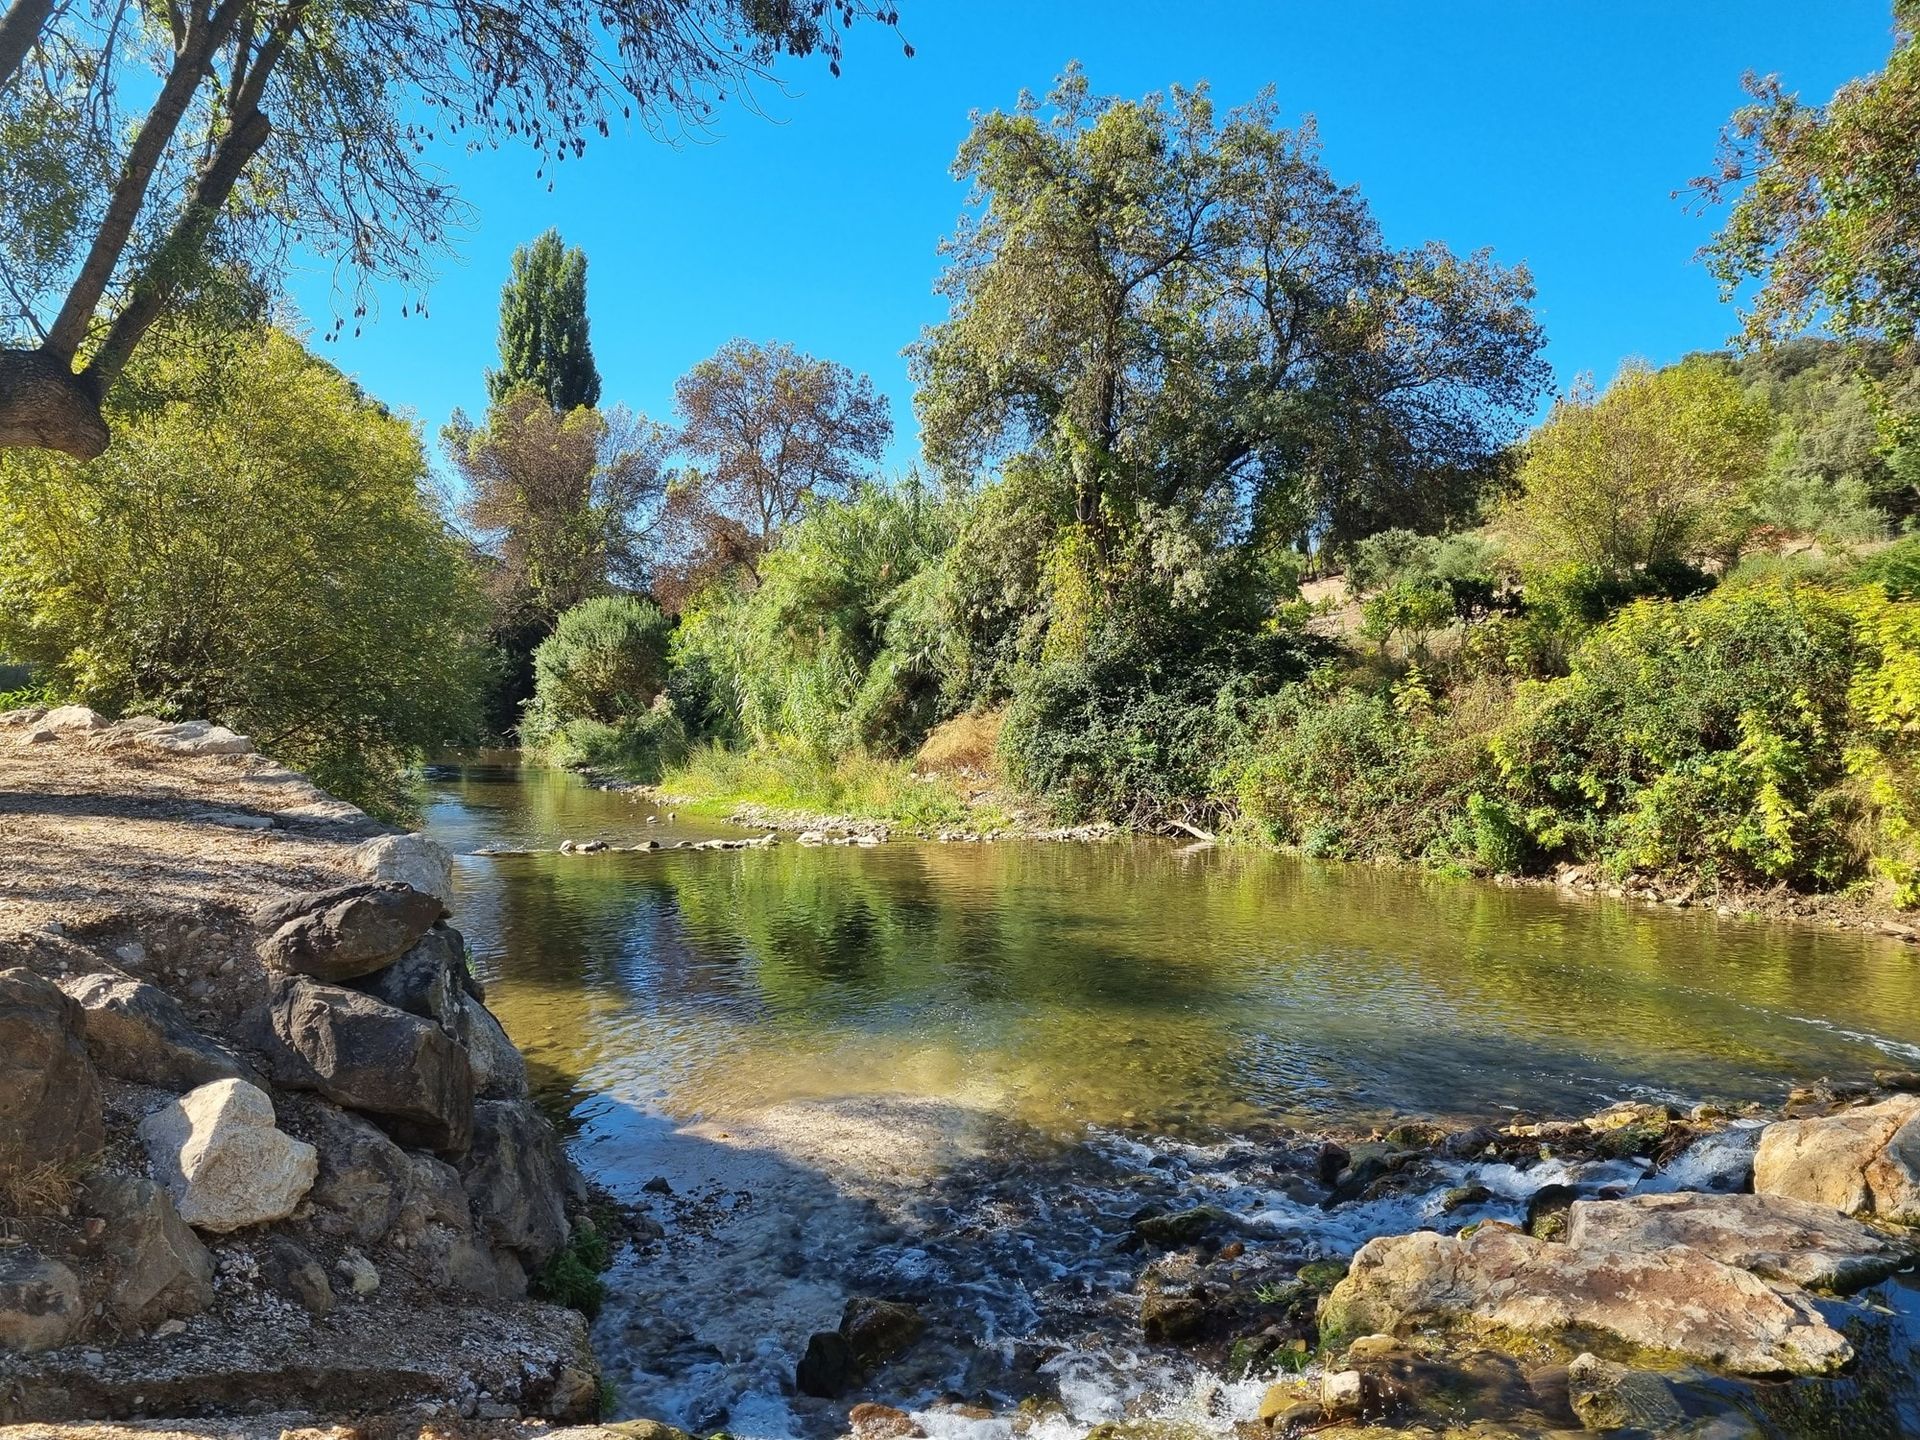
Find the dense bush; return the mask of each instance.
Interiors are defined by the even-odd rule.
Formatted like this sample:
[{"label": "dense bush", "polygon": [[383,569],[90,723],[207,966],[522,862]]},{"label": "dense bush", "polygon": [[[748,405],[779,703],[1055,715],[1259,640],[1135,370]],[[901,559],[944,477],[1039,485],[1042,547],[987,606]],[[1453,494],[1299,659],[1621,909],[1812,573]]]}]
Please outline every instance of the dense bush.
[{"label": "dense bush", "polygon": [[535,691],[521,725],[522,744],[554,764],[619,771],[641,779],[653,779],[686,754],[685,734],[670,702],[662,698],[667,685],[671,623],[652,602],[626,595],[590,599],[564,612],[553,634],[534,651]]},{"label": "dense bush", "polygon": [[483,596],[463,548],[426,497],[426,464],[417,433],[287,336],[273,330],[208,333],[177,326],[145,350],[111,401],[116,441],[102,458],[81,465],[45,452],[9,449],[0,455],[0,652],[33,663],[46,690],[111,712],[211,719],[249,733],[263,750],[305,770],[330,790],[388,814],[405,808],[404,767],[424,754],[472,737],[485,670]]}]

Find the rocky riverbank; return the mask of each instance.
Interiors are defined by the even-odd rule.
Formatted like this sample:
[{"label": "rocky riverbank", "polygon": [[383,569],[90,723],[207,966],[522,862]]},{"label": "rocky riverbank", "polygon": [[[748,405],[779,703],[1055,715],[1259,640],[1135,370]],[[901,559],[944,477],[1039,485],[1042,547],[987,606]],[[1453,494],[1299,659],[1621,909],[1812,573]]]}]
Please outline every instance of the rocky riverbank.
[{"label": "rocky riverbank", "polygon": [[586,1188],[528,1093],[525,1064],[489,1012],[450,915],[451,859],[435,842],[389,831],[217,726],[103,718],[71,707],[0,714],[0,1422],[297,1412],[437,1421],[581,1420],[599,1413],[598,1377],[580,1314],[532,1297],[596,1226]]}]

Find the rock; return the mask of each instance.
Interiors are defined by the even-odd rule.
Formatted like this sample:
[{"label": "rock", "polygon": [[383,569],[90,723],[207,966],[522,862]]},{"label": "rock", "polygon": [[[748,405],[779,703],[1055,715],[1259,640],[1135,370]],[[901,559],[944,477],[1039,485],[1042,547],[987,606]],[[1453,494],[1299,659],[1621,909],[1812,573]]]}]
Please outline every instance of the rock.
[{"label": "rock", "polygon": [[1639,1188],[1644,1191],[1700,1190],[1738,1193],[1750,1189],[1756,1150],[1762,1130],[1757,1124],[1742,1124],[1703,1136],[1642,1181]]},{"label": "rock", "polygon": [[1777,1122],[1764,1129],[1754,1161],[1755,1191],[1801,1199],[1852,1214],[1870,1213],[1899,1223],[1920,1224],[1920,1095],[1898,1094],[1879,1103],[1822,1117]]},{"label": "rock", "polygon": [[277,1130],[271,1099],[264,1091],[243,1081],[227,1079],[200,1086],[143,1120],[138,1131],[158,1177],[170,1193],[182,1220],[198,1229],[221,1233],[288,1217],[316,1179],[318,1164],[315,1148]]},{"label": "rock", "polygon": [[915,1307],[904,1303],[869,1297],[852,1297],[845,1305],[840,1330],[847,1340],[857,1364],[867,1367],[879,1365],[908,1349],[924,1332],[926,1322]]},{"label": "rock", "polygon": [[349,859],[356,870],[372,881],[398,882],[439,900],[445,908],[451,909],[453,893],[453,861],[450,852],[437,841],[423,834],[413,833],[395,836],[381,836],[361,843],[350,852]]},{"label": "rock", "polygon": [[332,1310],[335,1296],[324,1269],[308,1250],[288,1237],[276,1236],[269,1244],[262,1266],[263,1277],[273,1290],[300,1305],[315,1318],[325,1317]]},{"label": "rock", "polygon": [[390,965],[349,983],[351,987],[410,1014],[433,1020],[454,1040],[466,1043],[466,1012],[462,1003],[467,996],[468,976],[463,940],[457,931],[436,923],[421,939]]},{"label": "rock", "polygon": [[482,1002],[468,995],[462,999],[466,1020],[467,1047],[476,1093],[485,1098],[522,1099],[528,1094],[526,1062],[497,1020]]},{"label": "rock", "polygon": [[845,1336],[837,1331],[822,1331],[811,1335],[795,1371],[795,1386],[803,1394],[826,1399],[838,1399],[850,1388],[857,1374],[857,1367]]},{"label": "rock", "polygon": [[0,1351],[34,1352],[57,1349],[77,1334],[86,1314],[77,1277],[67,1266],[43,1257],[27,1246],[0,1248]]},{"label": "rock", "polygon": [[137,744],[173,753],[196,755],[234,755],[254,753],[255,748],[250,739],[227,728],[201,720],[192,720],[174,724],[145,729],[133,737]]},{"label": "rock", "polygon": [[1140,1319],[1143,1336],[1153,1343],[1182,1344],[1201,1338],[1212,1324],[1216,1308],[1203,1296],[1155,1291],[1142,1296]]},{"label": "rock", "polygon": [[367,976],[399,959],[418,942],[445,911],[440,899],[395,882],[367,882],[263,904],[255,913],[255,924],[265,935],[257,947],[262,960],[273,969],[339,983]]},{"label": "rock", "polygon": [[[318,1153],[318,1173],[308,1199],[326,1212],[317,1222],[322,1231],[342,1235],[364,1244],[384,1239],[398,1223],[415,1184],[413,1159],[383,1132],[364,1119],[327,1105],[313,1104],[315,1118],[310,1132]],[[466,1207],[455,1180],[462,1213]]]},{"label": "rock", "polygon": [[348,1247],[336,1264],[336,1269],[342,1276],[352,1294],[364,1297],[377,1291],[381,1283],[379,1271],[366,1256],[357,1250]]},{"label": "rock", "polygon": [[1369,1412],[1367,1376],[1358,1370],[1328,1371],[1322,1376],[1320,1402],[1322,1413],[1329,1418],[1354,1418]]},{"label": "rock", "polygon": [[1233,1220],[1224,1212],[1212,1206],[1200,1206],[1172,1213],[1142,1215],[1135,1218],[1132,1228],[1132,1239],[1136,1244],[1162,1249],[1168,1249],[1197,1243],[1231,1226]]},{"label": "rock", "polygon": [[268,1058],[274,1080],[291,1088],[314,1090],[339,1106],[369,1114],[400,1142],[456,1156],[466,1151],[473,1133],[473,1081],[466,1051],[437,1025],[360,992],[299,977],[282,979],[265,1008],[250,1021],[256,1045]]},{"label": "rock", "polygon": [[1588,1430],[1634,1429],[1661,1435],[1684,1423],[1687,1417],[1668,1381],[1658,1375],[1600,1359],[1590,1353],[1582,1353],[1568,1365],[1569,1399],[1576,1414]]},{"label": "rock", "polygon": [[1873,1284],[1912,1262],[1920,1248],[1813,1202],[1762,1194],[1681,1193],[1640,1195],[1618,1200],[1576,1202],[1571,1208],[1567,1241],[1570,1246],[1644,1253],[1682,1244],[1720,1261],[1768,1278],[1802,1286],[1845,1292]]},{"label": "rock", "polygon": [[686,1432],[660,1421],[648,1419],[569,1427],[544,1431],[539,1440],[693,1440]]},{"label": "rock", "polygon": [[97,1073],[87,1050],[83,1017],[78,1005],[61,990],[22,966],[0,971],[0,1173],[25,1174],[46,1166],[64,1166],[98,1153],[104,1141],[102,1102]]},{"label": "rock", "polygon": [[492,1244],[512,1252],[530,1268],[540,1267],[567,1241],[571,1230],[565,1214],[566,1159],[552,1126],[526,1101],[486,1100],[474,1105],[473,1146],[461,1178],[475,1218]]},{"label": "rock", "polygon": [[172,1317],[202,1313],[214,1302],[212,1255],[180,1216],[169,1192],[144,1177],[101,1171],[88,1178],[79,1197],[82,1211],[105,1221],[102,1249],[114,1275],[104,1301],[116,1324],[123,1329],[147,1329]]},{"label": "rock", "polygon": [[924,1440],[926,1432],[909,1414],[894,1407],[872,1402],[863,1402],[852,1407],[848,1416],[849,1425],[854,1436],[861,1440]]},{"label": "rock", "polygon": [[1572,1334],[1606,1336],[1623,1343],[1746,1375],[1826,1374],[1850,1361],[1853,1349],[1803,1294],[1777,1291],[1759,1277],[1682,1246],[1647,1254],[1620,1254],[1543,1242],[1503,1226],[1485,1226],[1469,1235],[1448,1238],[1430,1231],[1371,1240],[1356,1254],[1350,1272],[1321,1307],[1322,1328],[1332,1332],[1404,1332],[1424,1324],[1491,1325],[1520,1334],[1555,1338]]},{"label": "rock", "polygon": [[179,1092],[221,1079],[257,1080],[250,1067],[225,1046],[199,1033],[179,1003],[157,986],[122,975],[98,972],[60,981],[60,988],[80,1006],[89,1053],[98,1069],[117,1078]]},{"label": "rock", "polygon": [[[1258,1419],[1267,1425],[1274,1426],[1280,1417],[1308,1400],[1304,1380],[1280,1381],[1270,1385],[1263,1393],[1258,1409]],[[1319,1407],[1317,1400],[1312,1400],[1311,1405],[1317,1417]]]},{"label": "rock", "polygon": [[15,728],[34,724],[42,719],[47,713],[47,708],[42,706],[27,706],[0,712],[0,727]]},{"label": "rock", "polygon": [[36,722],[39,728],[51,730],[57,733],[86,733],[106,729],[110,723],[105,717],[88,707],[80,705],[63,705],[49,710]]}]

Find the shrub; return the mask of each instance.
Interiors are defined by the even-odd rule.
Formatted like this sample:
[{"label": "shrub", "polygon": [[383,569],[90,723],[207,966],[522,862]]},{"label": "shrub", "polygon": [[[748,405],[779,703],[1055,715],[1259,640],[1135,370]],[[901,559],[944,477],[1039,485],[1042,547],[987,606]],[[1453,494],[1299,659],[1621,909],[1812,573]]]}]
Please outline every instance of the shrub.
[{"label": "shrub", "polygon": [[666,687],[671,623],[652,601],[630,596],[604,596],[585,601],[562,613],[553,633],[534,651],[535,690],[526,723],[536,736],[567,722],[583,719],[613,725],[646,712]]}]

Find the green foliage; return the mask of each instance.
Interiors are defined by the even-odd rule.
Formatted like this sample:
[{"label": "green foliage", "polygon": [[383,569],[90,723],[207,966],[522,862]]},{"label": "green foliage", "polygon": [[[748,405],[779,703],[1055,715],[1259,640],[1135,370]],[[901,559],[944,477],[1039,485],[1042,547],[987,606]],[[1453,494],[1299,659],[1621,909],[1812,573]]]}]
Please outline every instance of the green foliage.
[{"label": "green foliage", "polygon": [[602,1275],[612,1266],[612,1249],[603,1233],[587,1224],[576,1224],[565,1245],[554,1254],[531,1280],[529,1290],[535,1298],[576,1310],[591,1319],[597,1316],[606,1299],[607,1287]]},{"label": "green foliage", "polygon": [[[1912,836],[1902,788],[1912,774],[1912,716],[1920,713],[1920,685],[1912,668],[1915,608],[1871,589],[1840,592],[1778,583],[1727,587],[1685,604],[1642,600],[1580,646],[1567,678],[1523,688],[1515,712],[1493,744],[1504,795],[1538,846],[1549,855],[1601,860],[1615,870],[1699,874],[1707,879],[1831,889],[1879,867],[1912,902],[1902,877]],[[1863,819],[1874,840],[1858,840]]]},{"label": "green foliage", "polygon": [[554,764],[620,773],[649,782],[686,755],[686,735],[665,694],[672,624],[650,600],[613,595],[584,602],[563,614],[556,629],[534,652],[535,691],[521,726],[522,745]]},{"label": "green foliage", "polygon": [[1435,581],[1400,581],[1362,602],[1362,632],[1384,646],[1397,634],[1407,638],[1415,650],[1423,650],[1431,634],[1451,623],[1455,617],[1453,595]]},{"label": "green foliage", "polygon": [[1920,536],[1914,536],[1888,547],[1860,563],[1854,571],[1854,578],[1883,586],[1891,598],[1902,600],[1920,599]]},{"label": "green foliage", "polygon": [[426,465],[417,434],[282,332],[203,333],[174,329],[132,370],[111,404],[119,438],[103,458],[83,465],[35,451],[0,454],[0,651],[36,664],[48,689],[109,712],[211,719],[252,735],[259,746],[342,795],[389,814],[406,804],[399,772],[414,759],[473,735],[476,695],[484,677],[484,602],[464,551],[425,496]]},{"label": "green foliage", "polygon": [[517,388],[528,387],[543,395],[551,408],[563,414],[597,405],[602,384],[592,355],[586,297],[587,258],[581,249],[567,249],[557,230],[550,229],[529,245],[515,249],[510,279],[502,290],[499,325],[500,368],[486,375],[489,398],[497,405]]}]

